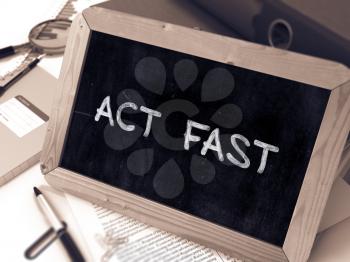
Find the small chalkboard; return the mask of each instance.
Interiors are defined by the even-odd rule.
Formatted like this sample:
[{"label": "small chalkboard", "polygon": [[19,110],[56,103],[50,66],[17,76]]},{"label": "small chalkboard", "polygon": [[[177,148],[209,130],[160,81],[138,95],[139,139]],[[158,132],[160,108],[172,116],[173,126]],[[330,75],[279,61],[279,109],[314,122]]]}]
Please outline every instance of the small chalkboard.
[{"label": "small chalkboard", "polygon": [[74,22],[60,78],[60,85],[44,149],[42,169],[51,184],[151,224],[246,259],[261,261],[305,261],[311,248],[349,128],[350,86],[348,69],[335,63],[273,49],[199,31],[106,10],[96,7],[87,10]]}]

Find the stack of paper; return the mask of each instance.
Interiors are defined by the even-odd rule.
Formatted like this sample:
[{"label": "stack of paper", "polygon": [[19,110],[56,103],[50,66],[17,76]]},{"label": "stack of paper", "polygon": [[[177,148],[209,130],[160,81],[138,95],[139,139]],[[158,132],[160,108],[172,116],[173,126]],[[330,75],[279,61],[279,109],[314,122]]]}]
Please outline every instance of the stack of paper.
[{"label": "stack of paper", "polygon": [[172,234],[139,222],[131,218],[122,215],[116,212],[100,207],[70,195],[66,194],[67,199],[78,223],[85,241],[89,248],[92,261],[173,261],[212,262],[216,261],[221,262],[241,262],[241,260],[233,258],[214,250],[200,245]]}]

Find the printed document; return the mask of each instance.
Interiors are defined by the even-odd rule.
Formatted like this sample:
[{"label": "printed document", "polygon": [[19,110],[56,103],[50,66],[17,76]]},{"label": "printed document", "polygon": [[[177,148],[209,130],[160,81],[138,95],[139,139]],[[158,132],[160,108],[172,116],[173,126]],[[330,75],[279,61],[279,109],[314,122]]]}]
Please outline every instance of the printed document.
[{"label": "printed document", "polygon": [[232,262],[241,262],[241,260],[235,259],[209,248],[205,247],[193,242],[179,237],[175,235],[147,225],[113,211],[103,208],[70,195],[66,194],[67,199],[72,210],[73,214],[79,225],[83,236],[93,256],[92,261],[171,261]]}]

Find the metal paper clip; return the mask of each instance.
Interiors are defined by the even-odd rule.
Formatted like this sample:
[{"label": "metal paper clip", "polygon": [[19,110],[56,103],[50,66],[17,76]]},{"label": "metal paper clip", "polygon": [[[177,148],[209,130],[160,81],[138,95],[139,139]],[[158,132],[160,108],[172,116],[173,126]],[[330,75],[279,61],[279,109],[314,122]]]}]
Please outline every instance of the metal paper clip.
[{"label": "metal paper clip", "polygon": [[107,231],[105,236],[97,235],[95,236],[97,241],[100,245],[105,251],[101,258],[101,262],[106,262],[110,260],[113,255],[117,252],[121,245],[126,244],[128,241],[128,237],[115,237],[114,234],[114,230],[110,230],[108,231]]}]

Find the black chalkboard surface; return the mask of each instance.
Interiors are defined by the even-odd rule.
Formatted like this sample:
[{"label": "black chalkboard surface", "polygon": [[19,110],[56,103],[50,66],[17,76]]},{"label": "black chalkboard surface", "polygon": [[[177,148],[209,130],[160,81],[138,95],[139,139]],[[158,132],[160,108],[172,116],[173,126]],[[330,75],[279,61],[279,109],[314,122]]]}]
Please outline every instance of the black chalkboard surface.
[{"label": "black chalkboard surface", "polygon": [[283,244],[330,94],[328,90],[171,50],[99,32],[92,31],[64,147],[59,166],[214,223],[279,246]]}]

